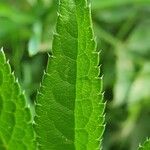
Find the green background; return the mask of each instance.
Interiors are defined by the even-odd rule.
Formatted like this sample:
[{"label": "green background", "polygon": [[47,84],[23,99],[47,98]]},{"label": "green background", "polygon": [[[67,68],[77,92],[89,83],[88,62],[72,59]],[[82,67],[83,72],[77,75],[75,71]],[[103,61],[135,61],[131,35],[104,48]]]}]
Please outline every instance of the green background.
[{"label": "green background", "polygon": [[[146,137],[150,136],[150,0],[91,0],[92,16],[96,39],[98,44],[96,49],[101,51],[101,75],[104,75],[104,82],[105,100],[107,101],[106,114],[106,128],[103,140],[103,150],[135,150],[140,142],[144,141]],[[32,107],[32,111],[34,116],[34,103],[36,96],[37,90],[39,87],[46,64],[48,59],[47,52],[51,52],[53,32],[55,34],[55,27],[57,16],[57,0],[0,0],[0,47],[3,47],[7,57],[10,61],[12,68],[22,87],[26,91],[26,95],[28,102]]]}]

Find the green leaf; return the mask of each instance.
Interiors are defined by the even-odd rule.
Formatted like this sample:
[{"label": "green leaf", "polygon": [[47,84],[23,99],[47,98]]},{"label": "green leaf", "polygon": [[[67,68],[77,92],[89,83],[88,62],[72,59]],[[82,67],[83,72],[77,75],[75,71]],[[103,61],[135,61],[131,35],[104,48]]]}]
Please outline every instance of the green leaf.
[{"label": "green leaf", "polygon": [[25,100],[24,94],[22,92],[19,86],[18,81],[15,80],[13,73],[11,73],[11,69],[9,63],[7,62],[3,51],[1,49],[0,54],[0,150],[26,150],[31,149],[29,150],[35,149],[35,145],[33,141],[34,139],[34,134],[31,122],[31,117],[29,109],[26,105]]},{"label": "green leaf", "polygon": [[[149,90],[150,88],[150,72],[149,65],[150,67],[150,62],[145,62],[143,65],[143,66],[141,70],[138,74],[131,86],[130,91],[128,94],[128,105],[130,105],[132,111],[133,106],[134,107],[133,105],[135,105],[135,103],[139,102],[144,100],[149,102],[150,94]],[[140,103],[139,103],[140,105],[142,104]]]},{"label": "green leaf", "polygon": [[33,33],[29,41],[28,46],[29,55],[32,56],[36,54],[40,51],[40,47],[42,34],[42,25],[40,21],[38,21],[34,23],[33,28]]},{"label": "green leaf", "polygon": [[123,46],[119,46],[117,49],[117,58],[116,65],[117,77],[116,82],[114,88],[114,106],[118,106],[122,104],[127,102],[128,94],[130,90],[131,85],[134,78],[134,64],[127,50],[124,48],[127,48]]},{"label": "green leaf", "polygon": [[15,23],[22,25],[30,24],[33,23],[34,19],[33,14],[29,13],[31,14],[27,13],[29,12],[23,13],[23,11],[20,11],[15,8],[16,7],[12,7],[12,5],[8,5],[8,4],[0,2],[0,17],[3,18],[7,18]]},{"label": "green leaf", "polygon": [[149,150],[150,148],[150,139],[147,139],[143,144],[142,146],[139,146],[138,150]]},{"label": "green leaf", "polygon": [[38,148],[42,150],[48,149],[53,150],[96,150],[101,148],[101,137],[103,133],[104,129],[104,118],[103,114],[104,108],[102,89],[102,78],[100,77],[99,66],[99,53],[96,52],[96,46],[94,38],[93,31],[91,23],[91,14],[89,6],[85,0],[60,0],[56,32],[54,36],[53,45],[53,53],[52,57],[50,57],[46,73],[45,73],[42,85],[37,99],[36,106],[35,128],[37,136]]},{"label": "green leaf", "polygon": [[133,31],[129,38],[128,39],[127,45],[127,49],[129,49],[131,53],[133,53],[135,57],[135,59],[136,61],[139,56],[143,56],[146,60],[146,57],[149,61],[150,55],[149,57],[150,49],[150,44],[148,39],[150,36],[150,31],[148,30],[150,25],[150,21],[148,18],[146,21],[146,19],[140,23]]},{"label": "green leaf", "polygon": [[129,6],[130,5],[135,5],[139,6],[137,5],[142,5],[147,4],[147,6],[150,2],[150,0],[121,0],[123,1],[117,0],[112,0],[114,1],[110,0],[104,0],[98,1],[100,0],[94,0],[92,7],[94,10],[100,10],[110,8],[116,7],[120,7],[125,5]]}]

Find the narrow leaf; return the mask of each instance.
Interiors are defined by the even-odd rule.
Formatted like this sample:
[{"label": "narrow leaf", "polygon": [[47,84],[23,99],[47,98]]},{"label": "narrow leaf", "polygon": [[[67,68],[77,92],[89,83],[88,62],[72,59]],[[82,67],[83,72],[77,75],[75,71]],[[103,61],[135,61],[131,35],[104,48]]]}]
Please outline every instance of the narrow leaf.
[{"label": "narrow leaf", "polygon": [[37,136],[38,148],[42,150],[48,149],[53,150],[99,150],[101,146],[101,137],[103,133],[104,129],[104,119],[103,114],[104,108],[104,104],[102,101],[103,97],[102,90],[102,80],[100,76],[99,67],[99,53],[96,52],[96,46],[94,38],[91,20],[91,15],[90,8],[88,4],[85,0],[60,0],[59,4],[58,21],[57,19],[56,34],[54,35],[53,46],[53,55],[49,59],[47,70],[44,76],[43,82],[40,91],[38,95],[36,107],[35,128]]},{"label": "narrow leaf", "polygon": [[0,150],[31,150],[35,149],[35,145],[33,141],[34,139],[34,135],[32,126],[31,121],[31,117],[29,109],[26,105],[25,100],[24,94],[22,92],[19,86],[18,81],[15,80],[13,73],[11,73],[11,69],[9,64],[6,60],[4,53],[1,49],[0,51]]}]

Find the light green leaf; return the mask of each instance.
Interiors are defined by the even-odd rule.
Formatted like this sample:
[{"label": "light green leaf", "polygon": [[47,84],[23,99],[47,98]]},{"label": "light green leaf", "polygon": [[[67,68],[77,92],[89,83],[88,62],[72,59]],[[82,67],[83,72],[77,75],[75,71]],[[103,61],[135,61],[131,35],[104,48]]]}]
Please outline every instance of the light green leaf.
[{"label": "light green leaf", "polygon": [[117,55],[117,59],[116,63],[117,67],[116,70],[117,68],[117,78],[114,88],[114,105],[117,106],[118,106],[126,102],[128,97],[127,98],[128,94],[128,93],[130,90],[131,85],[134,78],[134,63],[132,61],[130,56],[125,47],[119,46],[118,48]]},{"label": "light green leaf", "polygon": [[37,136],[38,148],[42,150],[48,149],[53,150],[99,150],[101,147],[101,137],[103,133],[104,129],[104,118],[103,114],[104,108],[104,104],[102,101],[103,97],[102,90],[102,80],[100,76],[98,64],[99,66],[98,58],[100,57],[96,51],[96,46],[94,38],[93,31],[91,23],[91,15],[89,6],[85,0],[60,0],[56,32],[54,36],[53,45],[53,55],[54,56],[50,57],[46,73],[45,73],[43,81],[37,100],[36,109],[35,128]]},{"label": "light green leaf", "polygon": [[135,60],[137,60],[137,56],[139,55],[140,56],[144,56],[146,60],[147,57],[149,61],[150,55],[149,56],[150,52],[150,44],[149,42],[150,32],[149,28],[150,24],[150,20],[148,19],[146,20],[145,18],[145,21],[143,21],[134,29],[127,42],[127,49],[129,49],[131,53],[135,56]]},{"label": "light green leaf", "polygon": [[138,150],[150,150],[150,139],[147,139],[143,144],[142,146],[139,146]]},{"label": "light green leaf", "polygon": [[25,103],[25,99],[24,95],[21,90],[18,83],[15,79],[13,73],[11,73],[11,69],[9,63],[7,62],[3,51],[1,49],[0,54],[0,150],[29,150],[35,149],[35,145],[33,141],[34,139],[34,135],[32,126],[31,121],[31,117],[29,109],[26,105]]},{"label": "light green leaf", "polygon": [[117,7],[119,7],[127,5],[127,6],[130,5],[140,5],[147,4],[147,6],[150,2],[150,0],[121,0],[123,1],[119,0],[112,0],[114,1],[110,0],[100,0],[102,1],[98,0],[92,0],[94,1],[92,7],[94,10],[98,10],[110,8]]},{"label": "light green leaf", "polygon": [[13,5],[8,5],[5,3],[0,2],[0,15],[1,19],[3,18],[7,18],[11,21],[13,21],[13,23],[16,23],[21,25],[30,24],[34,22],[34,18],[32,14],[30,13],[29,15],[26,11],[26,13],[23,13],[23,11],[19,11],[16,9],[14,9],[16,8],[11,6]]},{"label": "light green leaf", "polygon": [[40,21],[38,21],[34,23],[33,28],[33,33],[29,41],[28,46],[29,55],[32,56],[36,54],[40,51],[40,47],[42,35],[42,25]]},{"label": "light green leaf", "polygon": [[150,62],[145,62],[141,70],[138,74],[131,86],[130,91],[128,94],[128,105],[130,105],[132,111],[133,106],[136,103],[144,100],[149,102],[150,98],[150,91],[149,93],[150,89],[149,91],[150,87],[150,72],[149,65],[150,67]]}]

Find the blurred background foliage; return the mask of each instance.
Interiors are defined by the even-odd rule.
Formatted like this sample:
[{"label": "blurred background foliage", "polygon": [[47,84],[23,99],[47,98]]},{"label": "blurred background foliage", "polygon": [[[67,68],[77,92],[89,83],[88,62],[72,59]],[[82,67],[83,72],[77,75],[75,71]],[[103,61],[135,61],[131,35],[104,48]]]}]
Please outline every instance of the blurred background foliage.
[{"label": "blurred background foliage", "polygon": [[[107,100],[106,117],[106,128],[104,136],[103,145],[103,150],[135,150],[140,142],[144,141],[145,137],[150,136],[150,0],[91,0],[92,4],[92,15],[98,50],[101,50],[101,74],[104,75],[104,82],[105,100]],[[29,104],[32,106],[34,115],[34,102],[36,97],[37,89],[38,89],[43,75],[43,71],[46,67],[47,59],[47,52],[51,52],[53,34],[55,31],[55,27],[57,16],[57,0],[0,0],[0,47],[4,46],[4,51],[9,59],[16,76],[19,80],[23,89],[26,91],[26,96]]]}]

